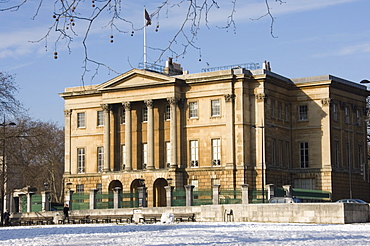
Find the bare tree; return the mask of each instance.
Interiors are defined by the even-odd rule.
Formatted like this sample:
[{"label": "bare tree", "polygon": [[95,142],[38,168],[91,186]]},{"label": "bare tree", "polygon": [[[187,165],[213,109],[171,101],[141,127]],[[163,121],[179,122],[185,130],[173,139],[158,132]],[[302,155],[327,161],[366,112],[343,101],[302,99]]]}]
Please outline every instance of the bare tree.
[{"label": "bare tree", "polygon": [[18,118],[16,127],[10,128],[8,130],[6,150],[7,154],[7,190],[8,192],[16,188],[22,188],[26,186],[36,187],[39,191],[43,191],[45,181],[49,184],[52,200],[55,202],[62,202],[63,197],[62,193],[63,186],[62,177],[64,169],[64,130],[59,127],[54,123],[47,123],[39,121],[34,121],[27,117]]},{"label": "bare tree", "polygon": [[[0,72],[0,100],[1,106],[0,104],[1,114],[2,112],[1,118],[3,118],[8,114],[12,114],[18,112],[22,109],[21,104],[17,98],[16,100],[16,93],[18,92],[18,88],[15,82],[14,76],[8,74],[4,72]],[[1,123],[3,119],[0,119]]]},{"label": "bare tree", "polygon": [[[166,52],[170,52],[173,58],[184,56],[190,47],[199,51],[199,59],[201,59],[201,47],[196,46],[196,40],[201,26],[205,26],[209,28],[209,18],[212,14],[214,9],[229,8],[229,14],[224,15],[225,21],[225,25],[217,28],[224,29],[231,29],[236,30],[236,23],[234,19],[234,15],[237,9],[237,0],[222,1],[210,0],[163,0],[156,3],[150,2],[151,6],[156,5],[155,10],[149,14],[146,12],[143,16],[147,21],[143,21],[138,23],[130,19],[129,11],[125,6],[125,2],[121,0],[54,0],[54,11],[50,15],[55,19],[41,39],[35,42],[43,41],[48,42],[48,38],[55,32],[58,34],[56,40],[54,40],[54,58],[58,58],[58,43],[63,42],[71,53],[71,42],[78,36],[82,37],[82,44],[84,48],[84,61],[82,81],[89,70],[87,65],[91,63],[96,65],[93,78],[98,71],[100,67],[104,67],[110,71],[117,73],[110,65],[96,60],[90,57],[88,45],[87,41],[93,27],[100,26],[110,29],[110,41],[114,42],[114,36],[112,33],[123,35],[132,35],[150,25],[155,21],[155,30],[158,31],[162,21],[168,17],[170,10],[181,10],[182,21],[180,21],[177,30],[164,47],[150,47],[160,52],[154,63],[160,62]],[[16,11],[30,1],[27,0],[20,0],[15,5],[14,1],[4,0],[0,2],[0,11]],[[266,13],[255,20],[267,17],[271,18],[271,35],[274,37],[273,31],[274,19],[269,2],[273,2],[284,3],[283,0],[264,0],[266,7]],[[36,18],[48,1],[38,0],[38,5],[32,18]]]}]

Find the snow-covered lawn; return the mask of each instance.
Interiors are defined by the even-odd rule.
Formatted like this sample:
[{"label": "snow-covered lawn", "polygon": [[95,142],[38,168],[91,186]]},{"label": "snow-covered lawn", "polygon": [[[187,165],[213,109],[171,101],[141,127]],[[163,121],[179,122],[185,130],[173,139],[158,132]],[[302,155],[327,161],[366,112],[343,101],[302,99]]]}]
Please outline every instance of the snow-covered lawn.
[{"label": "snow-covered lawn", "polygon": [[116,245],[324,245],[328,246],[349,245],[370,245],[370,223],[360,224],[334,225],[304,224],[247,223],[246,223],[185,223],[163,224],[159,223],[155,224],[124,224],[120,225],[112,224],[55,225],[35,226],[21,226],[0,228],[0,245],[6,245]]}]

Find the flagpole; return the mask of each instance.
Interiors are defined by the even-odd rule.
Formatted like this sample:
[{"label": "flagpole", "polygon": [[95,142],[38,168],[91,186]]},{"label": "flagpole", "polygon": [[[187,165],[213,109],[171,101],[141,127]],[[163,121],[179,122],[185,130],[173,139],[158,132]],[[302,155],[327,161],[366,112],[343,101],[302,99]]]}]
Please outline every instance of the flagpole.
[{"label": "flagpole", "polygon": [[144,5],[144,69],[148,68],[147,67],[147,54],[146,39],[146,31],[147,21],[145,17],[146,9]]}]

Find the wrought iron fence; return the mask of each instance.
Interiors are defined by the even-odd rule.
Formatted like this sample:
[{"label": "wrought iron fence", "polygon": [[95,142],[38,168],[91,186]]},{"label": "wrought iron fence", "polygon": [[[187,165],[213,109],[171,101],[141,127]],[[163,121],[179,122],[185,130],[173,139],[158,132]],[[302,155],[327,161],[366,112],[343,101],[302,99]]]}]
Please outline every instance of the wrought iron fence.
[{"label": "wrought iron fence", "polygon": [[186,194],[185,189],[175,189],[173,190],[172,201],[172,206],[186,206]]},{"label": "wrought iron fence", "polygon": [[[265,190],[263,193],[262,189],[250,189],[248,195],[249,193],[249,203],[263,203],[263,201],[267,202],[267,198],[266,200],[267,194]],[[264,197],[265,199],[262,198]]]},{"label": "wrought iron fence", "polygon": [[138,193],[123,193],[121,194],[120,207],[123,208],[132,208],[137,207],[139,206],[139,202]]},{"label": "wrought iron fence", "polygon": [[234,190],[220,190],[220,204],[240,204],[242,200],[242,193],[240,189],[236,189]]},{"label": "wrought iron fence", "polygon": [[72,196],[72,210],[86,210],[90,208],[90,201],[89,203],[90,194],[88,193],[74,193]]},{"label": "wrought iron fence", "polygon": [[208,190],[198,190],[193,192],[194,199],[193,201],[193,205],[196,206],[205,205],[209,205],[213,204],[212,197],[212,189]]}]

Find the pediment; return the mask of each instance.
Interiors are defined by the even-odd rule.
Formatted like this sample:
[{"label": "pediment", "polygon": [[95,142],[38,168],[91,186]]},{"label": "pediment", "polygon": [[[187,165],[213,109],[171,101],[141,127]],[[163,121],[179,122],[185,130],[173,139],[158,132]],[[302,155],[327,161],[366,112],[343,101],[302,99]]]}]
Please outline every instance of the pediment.
[{"label": "pediment", "polygon": [[97,86],[96,90],[113,90],[118,89],[138,87],[147,86],[155,86],[161,84],[165,84],[174,83],[177,79],[166,75],[139,69],[133,69],[112,79],[108,81]]}]

